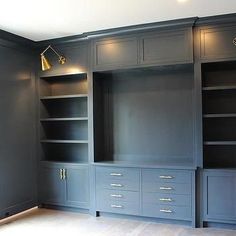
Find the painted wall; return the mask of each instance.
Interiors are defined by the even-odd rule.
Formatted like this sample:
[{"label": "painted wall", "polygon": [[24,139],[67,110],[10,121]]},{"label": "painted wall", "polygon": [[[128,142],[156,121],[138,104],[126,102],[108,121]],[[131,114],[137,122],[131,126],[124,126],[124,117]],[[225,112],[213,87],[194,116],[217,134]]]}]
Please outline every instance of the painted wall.
[{"label": "painted wall", "polygon": [[35,205],[36,199],[36,169],[35,146],[35,107],[35,82],[33,70],[33,59],[31,51],[25,51],[23,46],[9,41],[0,39],[0,113],[0,201],[0,218],[16,213]]}]

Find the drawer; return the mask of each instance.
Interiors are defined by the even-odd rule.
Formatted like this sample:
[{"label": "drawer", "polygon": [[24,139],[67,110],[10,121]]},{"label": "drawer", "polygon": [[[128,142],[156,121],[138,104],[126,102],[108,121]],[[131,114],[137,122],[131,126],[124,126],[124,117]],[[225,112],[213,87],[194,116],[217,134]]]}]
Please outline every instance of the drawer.
[{"label": "drawer", "polygon": [[192,216],[192,211],[190,206],[169,206],[165,205],[151,204],[146,203],[144,204],[143,205],[143,216],[156,217],[168,219],[185,220],[191,220]]},{"label": "drawer", "polygon": [[96,184],[97,189],[103,189],[124,190],[135,191],[139,191],[139,185],[140,185],[138,180],[133,181],[127,180],[107,180],[97,179]]},{"label": "drawer", "polygon": [[140,173],[139,169],[127,168],[106,167],[96,167],[96,179],[100,181],[109,180],[121,180],[138,181],[139,183]]},{"label": "drawer", "polygon": [[147,184],[143,185],[143,191],[146,192],[167,193],[180,194],[191,194],[191,184],[173,183],[145,183]]},{"label": "drawer", "polygon": [[96,196],[97,202],[106,201],[114,201],[112,200],[120,201],[133,202],[138,203],[139,201],[139,192],[128,191],[112,190],[102,189],[98,189],[96,193],[98,194]]},{"label": "drawer", "polygon": [[97,211],[107,212],[125,214],[134,215],[138,215],[140,214],[140,210],[139,203],[133,202],[115,201],[99,201],[97,204]]},{"label": "drawer", "polygon": [[179,206],[191,206],[191,195],[187,195],[177,194],[179,195],[174,194],[170,194],[154,193],[146,193],[144,192],[142,196],[142,200],[143,204],[147,203],[152,204],[158,204],[167,205],[174,206],[172,205]]},{"label": "drawer", "polygon": [[163,183],[191,183],[192,179],[192,173],[191,171],[175,170],[156,169],[143,169],[142,172],[142,184],[145,186],[146,183],[158,183],[156,182]]}]

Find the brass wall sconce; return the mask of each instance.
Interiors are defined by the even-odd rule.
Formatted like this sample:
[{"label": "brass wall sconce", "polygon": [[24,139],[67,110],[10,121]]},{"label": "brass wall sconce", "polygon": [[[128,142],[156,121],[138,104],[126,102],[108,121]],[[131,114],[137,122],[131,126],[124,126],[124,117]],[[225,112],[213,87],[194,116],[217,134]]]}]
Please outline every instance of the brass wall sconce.
[{"label": "brass wall sconce", "polygon": [[58,53],[50,44],[40,55],[41,55],[41,67],[42,71],[44,71],[49,70],[52,66],[44,55],[47,50],[50,49],[57,55],[59,59],[58,60],[59,64],[63,65],[66,61],[66,58]]}]

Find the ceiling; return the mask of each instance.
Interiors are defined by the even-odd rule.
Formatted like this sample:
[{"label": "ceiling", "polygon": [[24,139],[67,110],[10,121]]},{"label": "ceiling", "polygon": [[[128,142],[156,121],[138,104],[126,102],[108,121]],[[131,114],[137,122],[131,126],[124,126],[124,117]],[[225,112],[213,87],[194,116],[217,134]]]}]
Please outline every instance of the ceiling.
[{"label": "ceiling", "polygon": [[224,14],[236,12],[236,0],[42,0],[38,1],[30,0],[8,0],[1,2],[0,29],[37,41],[79,34],[86,32],[139,24],[196,16],[200,17],[205,16]]}]

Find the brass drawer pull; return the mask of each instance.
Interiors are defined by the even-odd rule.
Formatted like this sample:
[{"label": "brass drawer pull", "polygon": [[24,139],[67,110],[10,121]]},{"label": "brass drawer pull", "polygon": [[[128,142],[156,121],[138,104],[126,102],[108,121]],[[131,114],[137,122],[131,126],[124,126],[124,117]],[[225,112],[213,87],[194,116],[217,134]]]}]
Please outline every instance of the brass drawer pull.
[{"label": "brass drawer pull", "polygon": [[171,187],[160,187],[160,190],[173,190],[173,188]]},{"label": "brass drawer pull", "polygon": [[123,198],[123,195],[119,194],[112,194],[109,196],[116,198]]},{"label": "brass drawer pull", "polygon": [[162,201],[167,202],[171,202],[174,201],[170,198],[161,198],[158,200]]},{"label": "brass drawer pull", "polygon": [[167,213],[173,213],[173,211],[169,209],[160,209],[160,212]]},{"label": "brass drawer pull", "polygon": [[122,174],[120,173],[110,173],[110,176],[122,176]]},{"label": "brass drawer pull", "polygon": [[112,204],[111,207],[114,208],[123,208],[123,206],[121,205],[116,205]]},{"label": "brass drawer pull", "polygon": [[173,179],[174,177],[175,176],[165,175],[160,175],[159,178],[162,179]]},{"label": "brass drawer pull", "polygon": [[117,184],[114,183],[110,184],[110,186],[115,187],[123,187],[123,185],[121,184]]}]

